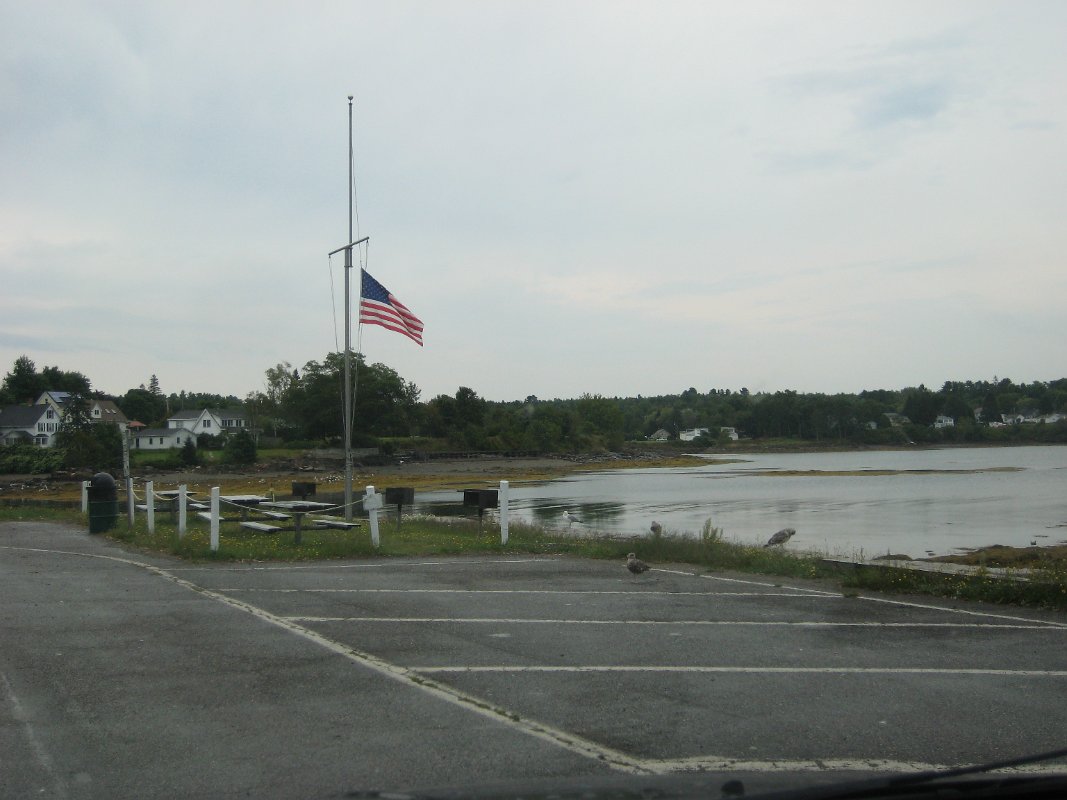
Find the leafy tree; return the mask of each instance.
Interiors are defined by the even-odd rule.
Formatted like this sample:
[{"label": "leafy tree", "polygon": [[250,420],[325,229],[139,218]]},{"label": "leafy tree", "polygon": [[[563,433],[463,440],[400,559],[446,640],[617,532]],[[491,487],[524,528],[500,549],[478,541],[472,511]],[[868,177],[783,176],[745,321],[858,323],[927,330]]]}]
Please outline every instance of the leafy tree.
[{"label": "leafy tree", "polygon": [[72,395],[65,406],[63,417],[56,435],[56,445],[64,454],[64,466],[77,469],[96,466],[100,462],[105,459],[106,455],[100,442],[92,433],[88,402],[82,395]]},{"label": "leafy tree", "polygon": [[96,458],[91,465],[94,470],[119,471],[123,468],[123,433],[116,424],[108,423],[93,423],[89,430],[96,444]]},{"label": "leafy tree", "polygon": [[909,390],[906,395],[903,407],[902,413],[910,419],[912,423],[923,426],[929,426],[933,424],[943,404],[943,398],[931,392],[925,386],[921,385],[917,389]]},{"label": "leafy tree", "polygon": [[164,398],[143,388],[129,390],[121,397],[114,401],[129,421],[136,420],[150,426],[162,424],[166,417],[166,407]]},{"label": "leafy tree", "polygon": [[986,424],[1001,421],[1001,410],[996,395],[993,391],[989,391],[984,398],[982,402],[982,422]]},{"label": "leafy tree", "polygon": [[22,355],[15,360],[12,370],[4,377],[3,390],[8,399],[5,403],[25,404],[32,403],[44,391],[43,380],[37,372],[35,363],[27,355]]},{"label": "leafy tree", "polygon": [[89,379],[80,372],[64,371],[54,366],[46,366],[41,372],[42,391],[49,390],[80,394],[88,398],[91,394],[91,385]]}]

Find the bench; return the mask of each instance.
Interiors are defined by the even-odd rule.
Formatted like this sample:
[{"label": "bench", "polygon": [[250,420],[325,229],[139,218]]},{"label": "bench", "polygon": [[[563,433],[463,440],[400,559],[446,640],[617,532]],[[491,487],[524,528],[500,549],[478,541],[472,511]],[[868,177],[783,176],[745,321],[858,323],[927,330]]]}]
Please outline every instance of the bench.
[{"label": "bench", "polygon": [[250,521],[244,521],[240,523],[241,527],[258,532],[271,533],[281,530],[280,527],[263,523]]},{"label": "bench", "polygon": [[346,529],[362,527],[362,521],[352,522],[348,522],[342,519],[334,518],[315,518],[313,521],[315,526],[322,527],[342,529]]},{"label": "bench", "polygon": [[[212,522],[212,516],[210,512],[205,511],[197,513],[197,516],[205,520],[205,521]],[[220,518],[220,522],[222,521]]]},{"label": "bench", "polygon": [[209,505],[203,503],[197,502],[188,502],[188,508],[196,510],[208,509]]},{"label": "bench", "polygon": [[290,519],[290,515],[283,513],[279,512],[265,511],[259,511],[258,513],[267,518],[277,520],[283,520]]},{"label": "bench", "polygon": [[136,504],[136,509],[138,510],[147,512],[148,508],[148,504]]}]

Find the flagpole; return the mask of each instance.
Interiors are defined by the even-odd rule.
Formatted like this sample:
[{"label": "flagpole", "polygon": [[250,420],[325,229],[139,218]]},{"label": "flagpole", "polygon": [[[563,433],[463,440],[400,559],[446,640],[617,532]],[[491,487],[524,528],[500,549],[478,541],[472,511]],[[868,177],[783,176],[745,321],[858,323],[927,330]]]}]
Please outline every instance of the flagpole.
[{"label": "flagpole", "polygon": [[[353,427],[353,405],[351,393],[351,315],[350,278],[352,267],[352,248],[350,244],[345,250],[345,342],[344,365],[345,397],[344,405],[345,467],[345,481],[344,500],[346,521],[352,522],[353,478],[352,433]],[[348,241],[353,242],[353,135],[352,112],[353,96],[349,95],[348,101]]]},{"label": "flagpole", "polygon": [[329,252],[331,256],[342,250],[345,252],[344,290],[345,296],[345,341],[344,364],[343,424],[345,459],[345,479],[344,500],[346,521],[352,521],[352,505],[353,493],[352,489],[353,469],[352,436],[354,420],[354,399],[352,390],[351,369],[351,273],[353,266],[352,249],[362,243],[369,241],[369,236],[353,241],[353,183],[352,106],[353,96],[348,96],[349,104],[349,171],[348,194],[349,213],[348,244]]}]

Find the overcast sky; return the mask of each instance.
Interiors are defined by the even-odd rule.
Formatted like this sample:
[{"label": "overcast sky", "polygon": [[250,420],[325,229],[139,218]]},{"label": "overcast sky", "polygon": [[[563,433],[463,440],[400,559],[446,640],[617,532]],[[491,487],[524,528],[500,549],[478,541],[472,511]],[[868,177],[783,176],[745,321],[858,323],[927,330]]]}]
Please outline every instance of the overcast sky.
[{"label": "overcast sky", "polygon": [[96,389],[119,395],[157,375],[162,389],[244,395],[263,386],[265,369],[285,360],[298,367],[343,346],[343,257],[326,254],[347,242],[348,102],[353,94],[359,234],[371,236],[366,268],[425,322],[425,347],[378,327],[363,327],[361,350],[421,387],[423,400],[467,385],[488,399],[648,395],[717,388],[828,393],[977,379],[1052,380],[1067,373],[1067,2],[453,2],[0,2],[0,376],[19,356],[87,374]]}]

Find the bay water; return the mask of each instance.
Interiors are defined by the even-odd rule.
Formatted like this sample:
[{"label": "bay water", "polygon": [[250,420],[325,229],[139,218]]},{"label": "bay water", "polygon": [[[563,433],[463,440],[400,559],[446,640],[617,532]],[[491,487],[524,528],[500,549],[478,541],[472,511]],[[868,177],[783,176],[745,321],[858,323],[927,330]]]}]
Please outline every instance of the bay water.
[{"label": "bay water", "polygon": [[[682,468],[624,469],[578,474],[544,483],[510,486],[511,518],[541,525],[568,535],[636,535],[648,533],[653,520],[671,533],[698,536],[707,519],[730,541],[760,545],[780,528],[791,527],[798,531],[786,547],[853,559],[895,553],[917,557],[948,554],[995,544],[1019,546],[1067,543],[1067,446],[1027,446],[710,456],[708,465]],[[458,491],[420,494],[415,512],[476,515],[476,509],[462,508]],[[566,522],[564,511],[582,521]]]}]

